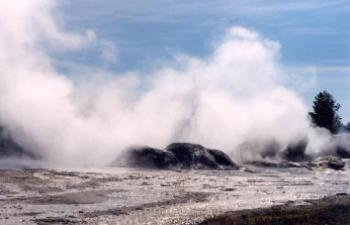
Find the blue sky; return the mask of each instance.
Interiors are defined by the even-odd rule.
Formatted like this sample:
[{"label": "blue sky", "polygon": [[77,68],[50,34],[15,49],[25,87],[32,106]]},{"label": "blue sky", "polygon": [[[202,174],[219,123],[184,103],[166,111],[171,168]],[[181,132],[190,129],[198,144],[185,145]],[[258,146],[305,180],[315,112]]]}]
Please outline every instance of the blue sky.
[{"label": "blue sky", "polygon": [[91,48],[79,53],[64,56],[76,63],[98,65],[113,71],[122,72],[133,70],[143,71],[151,70],[165,62],[170,60],[178,53],[184,53],[200,57],[204,57],[210,53],[214,43],[221,38],[227,28],[235,25],[244,26],[259,32],[265,37],[278,41],[281,45],[281,63],[290,73],[295,74],[297,80],[312,80],[312,84],[305,87],[296,87],[294,82],[286,83],[297,90],[311,106],[312,97],[319,91],[325,89],[329,90],[343,107],[340,113],[346,122],[350,120],[350,0],[299,0],[291,1],[269,0],[223,0],[219,1],[205,0],[150,0],[146,1],[136,0],[64,0],[60,8],[67,29],[80,30],[93,29],[99,38],[115,44],[117,53],[117,61],[108,63],[98,55],[98,48]]}]

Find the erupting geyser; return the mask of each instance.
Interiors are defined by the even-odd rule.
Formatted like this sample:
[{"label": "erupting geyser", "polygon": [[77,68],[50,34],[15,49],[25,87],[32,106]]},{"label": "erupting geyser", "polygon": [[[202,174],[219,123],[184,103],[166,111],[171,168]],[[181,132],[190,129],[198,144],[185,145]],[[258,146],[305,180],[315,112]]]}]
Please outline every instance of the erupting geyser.
[{"label": "erupting geyser", "polygon": [[306,153],[319,152],[330,137],[326,131],[311,127],[307,117],[307,109],[298,95],[283,85],[285,73],[279,64],[279,43],[265,38],[253,31],[242,27],[233,27],[228,30],[209,56],[202,58],[187,56],[174,57],[180,65],[179,69],[164,67],[147,74],[132,72],[124,74],[117,74],[99,69],[84,70],[68,75],[56,68],[54,52],[78,51],[100,40],[94,31],[88,31],[84,34],[73,33],[65,30],[61,22],[55,16],[57,2],[46,0],[35,0],[29,1],[13,0],[0,7],[0,105],[0,123],[17,143],[31,153],[38,156],[48,163],[71,165],[106,165],[112,162],[121,151],[135,145],[146,145],[162,148],[172,142],[184,142],[199,143],[209,148],[220,149],[233,156],[241,144],[248,140],[255,140],[264,145],[273,139],[283,149],[301,137],[307,137]]}]

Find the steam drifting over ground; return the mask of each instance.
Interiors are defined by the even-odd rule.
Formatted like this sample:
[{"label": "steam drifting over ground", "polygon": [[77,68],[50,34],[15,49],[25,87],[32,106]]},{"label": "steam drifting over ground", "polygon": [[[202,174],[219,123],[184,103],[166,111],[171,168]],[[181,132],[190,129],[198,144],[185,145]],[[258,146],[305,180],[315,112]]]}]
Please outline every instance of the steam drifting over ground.
[{"label": "steam drifting over ground", "polygon": [[107,165],[123,150],[134,145],[148,145],[161,148],[174,141],[199,143],[208,147],[221,149],[238,158],[237,150],[242,143],[252,141],[264,144],[275,140],[283,149],[291,142],[308,139],[307,152],[318,152],[331,138],[326,131],[312,128],[307,118],[307,108],[297,94],[282,85],[285,74],[279,63],[279,43],[265,38],[254,31],[243,27],[231,27],[223,36],[222,41],[215,46],[211,55],[203,59],[182,55],[175,59],[180,67],[165,67],[146,75],[141,73],[115,74],[97,69],[89,71],[83,70],[74,77],[64,74],[55,68],[51,52],[60,51],[78,51],[100,40],[93,30],[82,34],[66,31],[62,23],[54,16],[58,2],[46,0],[32,0],[28,1],[14,0],[6,3],[0,2],[0,122],[17,142],[49,163],[72,165]]}]

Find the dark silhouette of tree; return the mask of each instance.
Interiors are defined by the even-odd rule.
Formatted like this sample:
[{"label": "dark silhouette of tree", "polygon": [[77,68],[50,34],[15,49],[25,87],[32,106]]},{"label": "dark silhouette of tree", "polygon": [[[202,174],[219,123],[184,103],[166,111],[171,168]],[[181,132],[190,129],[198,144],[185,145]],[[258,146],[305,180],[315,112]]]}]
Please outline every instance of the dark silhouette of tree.
[{"label": "dark silhouette of tree", "polygon": [[310,116],[313,123],[316,126],[328,129],[332,134],[337,133],[342,124],[341,122],[341,118],[337,113],[340,108],[340,104],[335,101],[333,97],[330,93],[326,91],[322,91],[315,96],[315,100],[313,102],[313,112],[309,112],[309,116]]}]

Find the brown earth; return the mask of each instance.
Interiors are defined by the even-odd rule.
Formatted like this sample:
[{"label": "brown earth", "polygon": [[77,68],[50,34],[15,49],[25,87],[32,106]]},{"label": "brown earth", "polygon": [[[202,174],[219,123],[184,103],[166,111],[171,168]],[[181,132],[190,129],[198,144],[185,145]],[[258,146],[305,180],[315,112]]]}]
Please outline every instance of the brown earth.
[{"label": "brown earth", "polygon": [[250,210],[245,210],[230,212],[205,220],[198,225],[283,225],[324,225],[328,224],[345,225],[350,225],[350,195],[343,194],[339,194],[331,197],[326,197],[319,200],[309,200],[303,205],[294,204],[290,202],[283,205],[274,206],[269,208],[262,208]]}]

